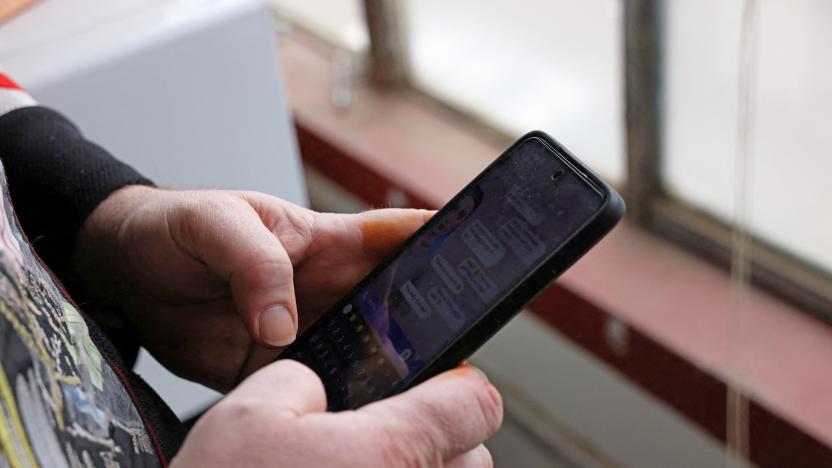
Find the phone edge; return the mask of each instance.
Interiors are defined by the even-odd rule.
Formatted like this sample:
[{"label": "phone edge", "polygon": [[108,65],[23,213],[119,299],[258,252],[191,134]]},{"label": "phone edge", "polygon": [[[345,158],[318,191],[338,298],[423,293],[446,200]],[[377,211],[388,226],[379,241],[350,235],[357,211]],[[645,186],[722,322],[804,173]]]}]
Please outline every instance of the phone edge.
[{"label": "phone edge", "polygon": [[[402,392],[444,371],[455,368],[501,329],[528,304],[604,237],[622,217],[625,209],[624,201],[613,188],[551,136],[539,129],[527,133],[517,140],[455,194],[443,207],[453,204],[470,187],[478,182],[484,175],[510,155],[522,144],[532,138],[538,138],[578,170],[586,180],[600,190],[604,199],[598,211],[580,230],[580,234],[570,238],[556,254],[527,276],[522,285],[513,290],[471,327],[463,336],[459,338],[436,360],[422,368],[416,377],[393,389],[385,398]],[[281,357],[289,354],[304,341],[315,325],[326,317],[342,308],[355,290],[362,287],[403,252],[412,245],[413,241],[427,229],[428,221],[378,264],[341,298],[328,309],[274,359],[286,359]]]},{"label": "phone edge", "polygon": [[573,155],[554,138],[542,131],[536,130],[526,134],[500,156],[495,162],[510,153],[520,144],[531,138],[538,138],[542,140],[584,174],[591,183],[601,189],[604,200],[602,205],[590,221],[555,254],[528,276],[522,285],[512,291],[445,351],[441,357],[421,370],[416,378],[399,388],[394,389],[389,396],[402,392],[436,375],[454,368],[470,356],[499,331],[527,305],[531,302],[611,231],[624,215],[625,203],[617,191]]}]

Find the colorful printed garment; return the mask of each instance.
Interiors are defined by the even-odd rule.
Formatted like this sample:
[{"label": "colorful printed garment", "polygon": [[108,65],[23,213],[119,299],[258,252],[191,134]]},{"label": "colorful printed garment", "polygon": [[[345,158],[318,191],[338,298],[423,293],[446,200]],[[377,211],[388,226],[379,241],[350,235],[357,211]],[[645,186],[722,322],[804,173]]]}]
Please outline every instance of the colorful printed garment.
[{"label": "colorful printed garment", "polygon": [[[183,440],[182,425],[165,404],[127,365],[97,324],[83,316],[50,273],[63,271],[71,256],[74,239],[85,217],[111,192],[131,183],[151,183],[81,136],[77,128],[58,113],[36,105],[35,101],[6,76],[0,74],[0,253],[0,467],[146,467],[165,466]],[[24,234],[21,223],[36,243],[37,253]],[[17,218],[11,200],[19,206]],[[44,267],[39,254],[51,268]]]},{"label": "colorful printed garment", "polygon": [[21,466],[70,467],[159,466],[160,459],[142,419],[125,385],[91,339],[86,322],[72,303],[68,301],[34,254],[18,226],[9,200],[4,171],[0,168],[0,181],[3,193],[0,214],[0,363],[0,442],[2,446],[0,466]]}]

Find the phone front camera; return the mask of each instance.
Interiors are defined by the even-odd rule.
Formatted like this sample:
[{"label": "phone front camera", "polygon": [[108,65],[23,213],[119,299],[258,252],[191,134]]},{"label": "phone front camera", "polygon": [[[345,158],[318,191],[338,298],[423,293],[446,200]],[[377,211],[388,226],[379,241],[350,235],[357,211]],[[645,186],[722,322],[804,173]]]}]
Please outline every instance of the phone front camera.
[{"label": "phone front camera", "polygon": [[564,171],[562,170],[558,170],[555,172],[550,176],[552,181],[554,182],[558,182],[563,176],[564,175]]}]

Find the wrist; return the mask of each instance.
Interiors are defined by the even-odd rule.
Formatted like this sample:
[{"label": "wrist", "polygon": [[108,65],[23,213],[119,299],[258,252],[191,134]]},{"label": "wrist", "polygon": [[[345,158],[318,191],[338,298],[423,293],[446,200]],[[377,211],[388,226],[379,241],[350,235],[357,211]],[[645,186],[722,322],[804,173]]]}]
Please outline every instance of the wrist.
[{"label": "wrist", "polygon": [[76,239],[72,260],[73,280],[76,284],[70,285],[75,289],[79,289],[85,301],[92,299],[88,295],[105,293],[108,288],[101,286],[109,286],[118,275],[117,261],[124,254],[120,239],[127,228],[131,217],[139,211],[140,206],[150,200],[159,189],[141,185],[129,185],[114,191],[98,205],[82,224]]},{"label": "wrist", "polygon": [[102,247],[111,248],[117,248],[119,234],[124,228],[131,215],[137,212],[140,205],[148,200],[159,189],[141,185],[131,185],[119,189],[113,192],[97,206],[83,224],[79,231],[75,250],[85,254],[87,250],[99,252]]}]

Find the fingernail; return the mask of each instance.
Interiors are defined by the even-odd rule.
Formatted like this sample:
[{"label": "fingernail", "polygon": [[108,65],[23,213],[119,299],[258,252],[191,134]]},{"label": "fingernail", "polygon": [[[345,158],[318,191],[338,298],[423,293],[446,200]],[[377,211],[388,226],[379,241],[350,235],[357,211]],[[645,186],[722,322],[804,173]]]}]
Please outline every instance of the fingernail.
[{"label": "fingernail", "polygon": [[290,312],[286,307],[279,305],[272,307],[260,314],[259,321],[259,336],[261,340],[272,346],[284,346],[289,344],[295,340],[296,334],[296,329],[294,321]]},{"label": "fingernail", "polygon": [[489,382],[489,380],[486,374],[480,369],[471,365],[466,362],[460,365],[461,368],[471,370],[469,371],[474,371],[476,375],[477,375],[482,379],[487,382]]}]

